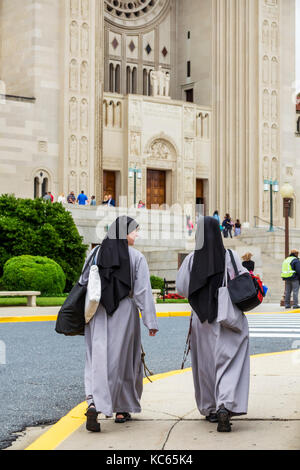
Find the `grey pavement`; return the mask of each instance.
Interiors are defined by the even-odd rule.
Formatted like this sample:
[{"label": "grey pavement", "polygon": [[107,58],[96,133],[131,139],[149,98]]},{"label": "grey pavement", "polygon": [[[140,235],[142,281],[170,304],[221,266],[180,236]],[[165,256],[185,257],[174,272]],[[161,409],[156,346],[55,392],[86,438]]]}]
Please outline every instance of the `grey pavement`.
[{"label": "grey pavement", "polygon": [[248,415],[232,419],[232,432],[224,434],[216,432],[216,424],[207,423],[199,414],[194,399],[192,375],[189,371],[179,375],[173,375],[145,385],[142,403],[143,411],[141,415],[135,415],[134,420],[123,425],[116,425],[112,419],[100,420],[103,431],[99,434],[88,433],[83,425],[57,446],[56,450],[168,450],[209,450],[213,449],[224,450],[300,450],[300,357],[296,351],[277,355],[251,358],[251,379]]}]

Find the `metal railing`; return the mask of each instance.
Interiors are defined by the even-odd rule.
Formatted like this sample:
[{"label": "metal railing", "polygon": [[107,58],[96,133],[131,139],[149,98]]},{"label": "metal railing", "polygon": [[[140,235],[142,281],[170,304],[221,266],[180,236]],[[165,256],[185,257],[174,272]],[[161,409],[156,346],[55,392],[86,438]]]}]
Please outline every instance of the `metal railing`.
[{"label": "metal railing", "polygon": [[[263,222],[268,225],[270,225],[270,221],[267,221],[258,216],[254,216],[254,228],[258,228],[257,221],[258,220],[262,221]],[[285,229],[279,226],[275,225],[273,225],[273,227],[284,232],[285,230]]]}]

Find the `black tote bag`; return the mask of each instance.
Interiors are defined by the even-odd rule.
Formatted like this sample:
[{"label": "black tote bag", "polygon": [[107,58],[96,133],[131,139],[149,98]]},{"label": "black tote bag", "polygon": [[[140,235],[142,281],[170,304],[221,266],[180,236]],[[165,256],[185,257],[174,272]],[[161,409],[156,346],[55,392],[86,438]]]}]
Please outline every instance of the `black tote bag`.
[{"label": "black tote bag", "polygon": [[85,319],[84,313],[86,290],[87,292],[87,285],[81,285],[78,281],[71,291],[60,310],[56,322],[55,331],[60,334],[64,334],[65,336],[69,336],[84,335]]},{"label": "black tote bag", "polygon": [[[66,336],[71,336],[84,335],[85,321],[85,300],[87,288],[87,283],[85,286],[78,281],[74,286],[71,291],[64,303],[59,311],[56,323],[55,330],[58,334],[63,334]],[[94,252],[88,259],[84,270],[82,274],[89,268],[89,264],[91,259],[94,254]]]},{"label": "black tote bag", "polygon": [[247,273],[239,274],[234,257],[231,250],[228,250],[230,254],[232,264],[234,268],[235,273],[235,277],[228,282],[228,288],[231,300],[242,312],[246,312],[251,310],[261,304],[261,302],[258,298],[257,291],[255,284],[249,272]]}]

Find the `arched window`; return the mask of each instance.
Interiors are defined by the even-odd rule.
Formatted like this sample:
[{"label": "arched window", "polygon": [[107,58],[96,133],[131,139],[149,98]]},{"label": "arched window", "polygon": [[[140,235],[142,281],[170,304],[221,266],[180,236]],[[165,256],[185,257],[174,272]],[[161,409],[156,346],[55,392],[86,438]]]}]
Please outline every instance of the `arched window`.
[{"label": "arched window", "polygon": [[300,116],[297,121],[297,133],[300,133]]},{"label": "arched window", "polygon": [[111,63],[110,62],[109,69],[109,92],[114,92],[114,65]]},{"label": "arched window", "polygon": [[42,187],[42,197],[45,196],[49,189],[48,186],[48,178],[44,178],[43,180]]},{"label": "arched window", "polygon": [[147,96],[148,94],[148,73],[147,69],[144,69],[143,72],[143,95]]},{"label": "arched window", "polygon": [[34,197],[35,199],[43,197],[49,190],[49,183],[50,179],[48,174],[47,172],[43,170],[39,170],[35,175],[34,180]]},{"label": "arched window", "polygon": [[148,71],[148,96],[151,96],[152,94],[151,79],[151,75],[152,69]]},{"label": "arched window", "polygon": [[137,69],[138,68],[134,67],[132,73],[132,93],[135,94],[137,93]]},{"label": "arched window", "polygon": [[131,93],[131,71],[130,66],[127,66],[126,73],[126,93],[129,94]]},{"label": "arched window", "polygon": [[40,183],[39,184],[39,179],[40,178],[36,177],[34,179],[34,199],[36,199],[40,197],[39,191],[39,187]]},{"label": "arched window", "polygon": [[120,65],[118,64],[115,69],[115,91],[116,93],[120,93]]}]

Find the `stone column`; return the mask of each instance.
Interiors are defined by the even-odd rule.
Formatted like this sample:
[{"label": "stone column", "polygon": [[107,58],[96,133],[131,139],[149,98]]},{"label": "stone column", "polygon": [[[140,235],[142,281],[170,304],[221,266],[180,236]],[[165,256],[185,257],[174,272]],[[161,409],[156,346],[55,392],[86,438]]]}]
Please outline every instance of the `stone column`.
[{"label": "stone column", "polygon": [[95,10],[96,18],[96,27],[95,34],[96,38],[95,61],[95,105],[96,103],[95,112],[95,148],[94,152],[95,158],[95,177],[94,182],[95,188],[95,192],[97,203],[101,203],[103,199],[103,119],[103,104],[104,82],[104,6],[104,2],[96,1],[96,12]]},{"label": "stone column", "polygon": [[211,172],[212,182],[210,189],[210,199],[213,208],[220,211],[221,217],[227,212],[243,221],[253,222],[253,217],[258,209],[258,202],[256,198],[258,163],[258,127],[257,123],[258,103],[258,40],[257,36],[258,4],[259,0],[213,0],[213,54],[213,155],[214,155]]},{"label": "stone column", "polygon": [[62,154],[63,193],[68,194],[70,190],[77,192],[84,190],[90,197],[96,193],[98,201],[102,198],[102,176],[101,167],[102,145],[102,119],[103,71],[103,3],[96,0],[64,0],[64,19],[65,29],[64,34],[65,38],[64,61],[65,65],[63,103],[63,123]]}]

